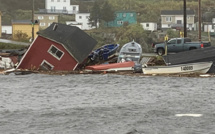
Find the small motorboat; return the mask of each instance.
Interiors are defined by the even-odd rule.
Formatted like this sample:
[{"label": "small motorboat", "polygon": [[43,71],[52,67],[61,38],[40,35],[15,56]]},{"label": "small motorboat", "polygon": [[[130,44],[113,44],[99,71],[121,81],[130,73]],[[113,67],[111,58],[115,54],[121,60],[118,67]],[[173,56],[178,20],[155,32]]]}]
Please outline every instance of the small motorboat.
[{"label": "small motorboat", "polygon": [[117,62],[120,63],[118,62],[131,61],[135,61],[133,62],[139,63],[140,61],[140,59],[142,55],[142,49],[141,45],[135,42],[135,41],[131,41],[133,42],[130,42],[124,45],[123,46],[120,51],[118,57]]},{"label": "small motorboat", "polygon": [[213,63],[214,62],[199,62],[195,63],[181,64],[176,65],[162,66],[143,66],[142,68],[142,72],[145,74],[188,74],[195,73],[204,74],[208,72],[208,71],[211,67]]},{"label": "small motorboat", "polygon": [[88,57],[89,59],[93,61],[96,60],[105,60],[105,61],[113,55],[115,54],[119,47],[119,44],[109,44],[105,45],[97,49],[91,53]]}]

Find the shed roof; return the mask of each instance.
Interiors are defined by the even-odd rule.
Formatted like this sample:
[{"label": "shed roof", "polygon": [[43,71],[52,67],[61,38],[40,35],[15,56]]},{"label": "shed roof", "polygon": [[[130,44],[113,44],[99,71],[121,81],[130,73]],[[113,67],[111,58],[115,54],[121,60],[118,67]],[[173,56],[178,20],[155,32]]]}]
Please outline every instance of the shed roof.
[{"label": "shed roof", "polygon": [[[161,15],[183,15],[184,13],[184,11],[182,10],[162,10],[161,13]],[[187,15],[195,15],[194,11],[192,10],[188,10],[186,11]]]},{"label": "shed roof", "polygon": [[40,31],[39,30],[38,35],[54,41],[64,46],[67,50],[76,60],[79,63],[83,62],[88,56],[90,54],[97,43],[97,41],[95,40],[86,33],[79,28],[75,26],[71,26],[63,24],[57,23],[52,23],[49,27],[42,31]]},{"label": "shed roof", "polygon": [[214,61],[215,63],[215,47],[207,47],[205,48],[197,49],[189,51],[186,51],[178,53],[165,56],[163,56],[164,59],[166,63],[170,63],[172,65],[188,63],[200,62],[207,61]]}]

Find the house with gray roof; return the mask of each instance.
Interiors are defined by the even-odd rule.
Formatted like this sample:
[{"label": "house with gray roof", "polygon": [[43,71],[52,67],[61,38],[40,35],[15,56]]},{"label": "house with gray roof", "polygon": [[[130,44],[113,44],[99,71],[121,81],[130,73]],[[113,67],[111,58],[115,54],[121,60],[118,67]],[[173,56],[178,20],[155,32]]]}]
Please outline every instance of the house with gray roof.
[{"label": "house with gray roof", "polygon": [[[161,13],[161,29],[171,29],[169,28],[178,29],[183,29],[184,23],[184,17],[183,17],[184,15],[183,10],[162,10]],[[194,28],[195,20],[194,22],[195,14],[193,10],[188,10],[186,11],[187,15],[187,27],[189,30],[193,30]]]},{"label": "house with gray roof", "polygon": [[22,69],[37,70],[42,69],[42,70],[65,71],[71,71],[75,70],[79,68],[79,64],[81,66],[87,58],[89,54],[90,54],[97,43],[97,41],[95,40],[86,33],[79,28],[75,26],[71,26],[63,24],[57,23],[52,23],[49,27],[44,30],[37,32],[38,36],[37,37],[30,46],[17,67],[17,68]]}]

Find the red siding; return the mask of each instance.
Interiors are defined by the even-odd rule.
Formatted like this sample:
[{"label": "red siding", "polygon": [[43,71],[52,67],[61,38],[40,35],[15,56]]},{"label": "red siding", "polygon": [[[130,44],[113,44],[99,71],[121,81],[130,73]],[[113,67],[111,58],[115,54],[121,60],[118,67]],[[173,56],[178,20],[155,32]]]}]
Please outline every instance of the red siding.
[{"label": "red siding", "polygon": [[[21,61],[20,65],[17,67],[20,69],[38,69],[43,61],[44,60],[45,60],[54,66],[53,70],[58,70],[58,71],[62,70],[66,71],[70,71],[74,69],[75,66],[76,68],[77,61],[65,50],[63,46],[57,43],[50,40],[44,38],[40,36],[38,36],[38,37],[27,52],[27,53],[23,58]],[[50,54],[48,51],[51,46],[52,45],[53,45],[59,49],[64,52],[64,53],[63,57],[59,60]]]}]

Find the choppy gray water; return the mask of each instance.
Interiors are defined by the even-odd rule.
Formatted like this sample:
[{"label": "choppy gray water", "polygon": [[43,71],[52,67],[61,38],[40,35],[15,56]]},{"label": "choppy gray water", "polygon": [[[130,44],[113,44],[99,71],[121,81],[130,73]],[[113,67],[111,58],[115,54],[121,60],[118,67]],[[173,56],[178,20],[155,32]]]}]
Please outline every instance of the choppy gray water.
[{"label": "choppy gray water", "polygon": [[[151,77],[129,76],[108,74],[102,75],[73,75],[59,76],[35,74],[18,76],[14,75],[0,75],[0,133],[3,134],[89,134],[177,134],[215,134],[215,82],[215,78],[200,78],[178,77]],[[202,114],[202,117],[177,117],[176,114]]]}]

